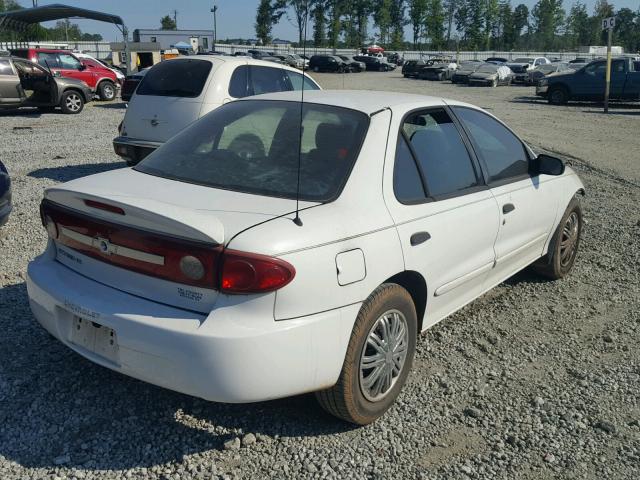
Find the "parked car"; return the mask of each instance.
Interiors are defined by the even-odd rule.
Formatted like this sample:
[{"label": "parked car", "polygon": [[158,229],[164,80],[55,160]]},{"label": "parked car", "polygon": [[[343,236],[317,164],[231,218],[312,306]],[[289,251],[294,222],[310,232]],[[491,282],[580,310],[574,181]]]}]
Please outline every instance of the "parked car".
[{"label": "parked car", "polygon": [[290,66],[298,69],[302,69],[308,66],[309,62],[304,59],[296,54],[284,54],[280,55],[274,55],[283,61],[283,63]]},{"label": "parked car", "polygon": [[330,72],[345,73],[351,70],[347,62],[344,61],[336,55],[313,55],[309,62],[309,68],[315,72]]},{"label": "parked car", "polygon": [[496,87],[500,85],[510,85],[514,76],[511,70],[506,65],[498,65],[490,63],[484,63],[473,73],[469,75],[468,84],[471,86],[485,86]]},{"label": "parked car", "polygon": [[134,93],[145,74],[147,73],[150,67],[141,69],[137,72],[128,75],[123,83],[121,91],[121,99],[125,102],[129,102]]},{"label": "parked car", "polygon": [[574,70],[570,68],[568,63],[552,63],[541,65],[528,71],[528,78],[526,83],[529,85],[537,85],[538,81],[544,77],[553,73],[570,71],[573,72]]},{"label": "parked car", "polygon": [[113,142],[115,152],[126,160],[129,165],[134,165],[192,122],[223,104],[235,99],[277,91],[300,90],[304,82],[305,91],[320,88],[313,79],[290,67],[257,60],[238,57],[198,56],[167,60],[152,67],[144,76],[131,99],[123,121],[119,128],[119,135]]},{"label": "parked car", "polygon": [[448,57],[436,58],[427,59],[426,63],[418,70],[418,78],[425,80],[435,80],[440,81],[445,80],[449,80],[457,68],[457,64],[454,59]]},{"label": "parked car", "polygon": [[501,65],[508,63],[508,59],[501,57],[489,57],[483,62],[488,63],[492,63],[496,64]]},{"label": "parked car", "polygon": [[41,66],[19,57],[4,56],[0,58],[0,108],[36,107],[42,110],[52,110],[59,106],[64,114],[78,114],[83,110],[85,103],[91,101],[93,94],[91,88],[85,83],[76,79],[57,76]]},{"label": "parked car", "polygon": [[[120,86],[125,79],[126,75],[119,69],[109,65],[103,61],[96,58],[88,54],[76,52],[73,53],[85,66],[92,66],[95,68],[106,68],[112,71],[116,76],[118,82]],[[90,61],[85,64],[85,60]]]},{"label": "parked car", "polygon": [[55,49],[33,48],[21,48],[10,50],[13,56],[21,57],[38,64],[46,68],[55,74],[59,74],[63,77],[72,78],[85,82],[100,99],[106,101],[113,100],[117,93],[118,78],[115,72],[111,69],[98,64],[91,67],[87,67],[71,52],[67,50]]},{"label": "parked car", "polygon": [[404,57],[399,53],[393,52],[395,53],[392,53],[388,54],[387,59],[388,62],[396,65],[397,66],[402,66],[404,63]]},{"label": "parked car", "polygon": [[[12,201],[11,180],[8,171],[3,163],[0,160],[0,227],[6,224],[12,209]],[[3,73],[0,69],[0,75]]]},{"label": "parked car", "polygon": [[[553,74],[540,80],[536,88],[536,94],[547,99],[552,104],[565,104],[572,100],[602,101],[604,99],[605,85],[606,60],[599,59],[574,72],[566,72]],[[610,100],[640,100],[640,71],[636,70],[633,58],[617,57],[612,60],[610,88]]]},{"label": "parked car", "polygon": [[405,78],[417,78],[420,70],[426,63],[424,59],[419,59],[415,60],[406,60],[402,66],[401,72]]},{"label": "parked car", "polygon": [[480,61],[475,61],[465,61],[461,62],[457,69],[453,73],[451,76],[452,83],[458,83],[467,84],[469,81],[469,76],[475,72],[483,63]]},{"label": "parked car", "polygon": [[399,395],[413,364],[417,335],[530,264],[547,277],[558,280],[569,274],[576,259],[582,228],[581,194],[585,190],[576,173],[559,159],[535,153],[504,124],[480,108],[447,99],[383,92],[309,92],[302,110],[297,92],[283,92],[230,102],[185,129],[133,169],[117,169],[52,186],[45,191],[40,213],[50,239],[44,253],[29,263],[26,282],[31,310],[41,326],[65,345],[95,363],[153,384],[212,401],[236,403],[261,401],[314,391],[325,410],[354,424],[368,424],[385,413]]},{"label": "parked car", "polygon": [[506,66],[510,68],[514,74],[512,81],[516,83],[525,83],[528,78],[528,71],[535,68],[538,66],[550,63],[548,59],[544,57],[522,57],[506,63]]},{"label": "parked car", "polygon": [[350,72],[361,72],[366,70],[366,64],[363,62],[356,61],[353,57],[344,55],[337,55],[348,67]]},{"label": "parked car", "polygon": [[370,56],[366,55],[359,55],[352,58],[357,61],[365,63],[367,71],[391,71],[395,69],[396,65],[385,62],[383,57]]}]

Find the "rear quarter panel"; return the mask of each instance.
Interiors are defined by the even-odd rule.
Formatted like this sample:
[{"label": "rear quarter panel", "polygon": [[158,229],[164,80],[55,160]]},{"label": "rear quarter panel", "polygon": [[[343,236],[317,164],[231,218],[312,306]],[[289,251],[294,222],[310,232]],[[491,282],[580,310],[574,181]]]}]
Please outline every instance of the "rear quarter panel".
[{"label": "rear quarter panel", "polygon": [[[303,225],[298,227],[293,221],[294,213],[258,225],[240,234],[229,242],[229,248],[275,256],[291,263],[296,270],[296,276],[290,284],[277,291],[274,315],[276,320],[290,319],[361,302],[379,285],[394,274],[404,270],[404,262],[397,234],[382,195],[382,178],[390,114],[386,111],[372,117],[370,127],[358,159],[340,197],[333,202],[301,211],[300,215]],[[338,282],[336,255],[360,248],[364,257],[365,275],[363,279],[341,286]],[[291,200],[292,212],[295,208],[295,201]]]}]

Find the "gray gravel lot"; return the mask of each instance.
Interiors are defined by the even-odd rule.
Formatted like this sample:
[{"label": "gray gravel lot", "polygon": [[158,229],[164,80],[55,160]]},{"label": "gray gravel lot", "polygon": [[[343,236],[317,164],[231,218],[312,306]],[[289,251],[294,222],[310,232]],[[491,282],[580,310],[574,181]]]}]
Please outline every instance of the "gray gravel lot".
[{"label": "gray gravel lot", "polygon": [[590,103],[555,108],[533,99],[531,87],[474,88],[404,79],[396,72],[387,74],[317,75],[326,88],[369,88],[418,92],[464,100],[489,108],[535,146],[566,155],[583,178],[588,192],[583,204],[586,224],[576,268],[565,281],[546,282],[527,272],[520,273],[420,337],[414,370],[395,407],[377,423],[360,429],[348,426],[323,413],[310,395],[250,405],[215,404],[154,387],[94,365],[60,345],[38,327],[29,310],[24,280],[27,262],[45,248],[45,233],[39,223],[38,208],[44,187],[92,173],[125,167],[112,152],[111,140],[124,113],[123,104],[92,104],[79,116],[25,112],[0,114],[0,157],[13,174],[15,211],[0,235],[0,479],[80,478],[270,478],[579,479],[640,479],[640,209],[640,106],[614,106],[613,114],[605,117]]}]

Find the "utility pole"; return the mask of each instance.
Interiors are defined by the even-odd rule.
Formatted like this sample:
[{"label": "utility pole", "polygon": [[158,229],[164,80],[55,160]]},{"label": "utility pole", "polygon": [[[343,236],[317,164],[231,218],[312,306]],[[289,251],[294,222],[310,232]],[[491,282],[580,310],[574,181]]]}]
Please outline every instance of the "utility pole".
[{"label": "utility pole", "polygon": [[213,40],[212,51],[216,51],[217,33],[217,26],[216,19],[217,5],[214,3],[210,11],[213,13]]},{"label": "utility pole", "polygon": [[608,113],[610,91],[611,69],[612,57],[611,53],[612,41],[612,33],[615,26],[615,17],[610,17],[602,20],[602,29],[608,31],[607,52],[606,72],[605,83],[604,111],[605,114]]}]

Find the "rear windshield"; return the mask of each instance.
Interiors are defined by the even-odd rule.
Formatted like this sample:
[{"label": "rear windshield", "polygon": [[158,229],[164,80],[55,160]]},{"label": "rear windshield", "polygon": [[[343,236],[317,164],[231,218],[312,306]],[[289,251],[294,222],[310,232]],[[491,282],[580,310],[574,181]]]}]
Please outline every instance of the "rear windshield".
[{"label": "rear windshield", "polygon": [[533,63],[533,59],[531,58],[516,58],[513,63]]},{"label": "rear windshield", "polygon": [[246,100],[229,103],[200,119],[143,160],[135,169],[141,172],[176,180],[218,188],[262,195],[295,199],[297,190],[298,170],[300,174],[300,200],[326,202],[336,198],[344,186],[359,152],[369,123],[368,116],[363,113],[339,107],[305,103],[302,109],[302,136],[300,127],[301,107],[299,102]]},{"label": "rear windshield", "polygon": [[136,92],[136,95],[142,95],[176,97],[186,97],[193,98],[197,97],[201,94],[212,67],[212,63],[204,60],[190,59],[177,59],[163,62],[158,64],[148,71]]},{"label": "rear windshield", "polygon": [[489,64],[483,64],[478,68],[477,72],[480,73],[494,73],[498,71],[498,67],[497,65]]}]

